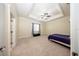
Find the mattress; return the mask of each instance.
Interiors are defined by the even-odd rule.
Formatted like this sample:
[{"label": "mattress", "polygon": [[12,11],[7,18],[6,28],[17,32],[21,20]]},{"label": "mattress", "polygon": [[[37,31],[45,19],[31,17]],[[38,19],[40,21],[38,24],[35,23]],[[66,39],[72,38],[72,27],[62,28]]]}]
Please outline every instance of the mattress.
[{"label": "mattress", "polygon": [[56,34],[51,34],[53,35],[49,35],[48,38],[50,40],[56,40],[64,43],[70,45],[70,36],[68,35]]}]

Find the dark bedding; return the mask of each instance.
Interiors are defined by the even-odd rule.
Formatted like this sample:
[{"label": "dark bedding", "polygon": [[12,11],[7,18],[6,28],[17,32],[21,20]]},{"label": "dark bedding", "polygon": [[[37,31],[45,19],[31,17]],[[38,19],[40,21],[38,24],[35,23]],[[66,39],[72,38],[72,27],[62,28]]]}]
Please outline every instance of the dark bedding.
[{"label": "dark bedding", "polygon": [[69,46],[70,44],[70,36],[68,35],[57,34],[53,34],[48,36],[48,40],[52,40],[50,41],[55,40],[68,44]]}]

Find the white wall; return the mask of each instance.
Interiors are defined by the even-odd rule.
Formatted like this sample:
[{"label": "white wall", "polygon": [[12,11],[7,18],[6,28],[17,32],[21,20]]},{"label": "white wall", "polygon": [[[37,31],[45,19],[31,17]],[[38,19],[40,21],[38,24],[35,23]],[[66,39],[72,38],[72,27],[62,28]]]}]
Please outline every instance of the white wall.
[{"label": "white wall", "polygon": [[24,17],[18,17],[18,33],[17,34],[18,38],[27,38],[32,37],[32,23],[39,23],[41,28],[40,27],[41,33],[42,34],[44,34],[43,30],[44,32],[43,27],[43,23],[32,19],[30,18],[25,17],[27,18]]},{"label": "white wall", "polygon": [[5,42],[4,35],[4,28],[5,24],[4,26],[5,22],[4,23],[5,20],[5,15],[4,11],[5,13],[5,8],[4,4],[0,4],[0,47],[3,47]]},{"label": "white wall", "polygon": [[46,33],[47,35],[52,34],[58,33],[61,34],[68,34],[66,35],[70,34],[70,24],[69,19],[70,21],[69,17],[65,17],[51,21],[44,23],[46,22],[40,22],[30,18],[25,17],[27,18],[23,17],[18,17],[18,24],[17,29],[18,27],[18,33],[17,34],[18,38],[25,38],[32,37],[32,23],[39,23],[41,26],[40,25],[41,29],[41,34],[45,35]]},{"label": "white wall", "polygon": [[70,21],[69,17],[62,17],[64,18],[60,18],[47,22],[46,23],[46,33],[47,35],[52,34],[64,34],[69,35],[70,33],[70,22],[68,21]]},{"label": "white wall", "polygon": [[4,55],[10,55],[10,5],[8,4],[0,4],[0,47],[5,47],[5,50],[3,52]]},{"label": "white wall", "polygon": [[10,55],[11,51],[11,41],[10,28],[10,4],[5,4],[5,10],[4,8],[5,12],[4,10],[5,14],[5,18],[4,16],[5,20],[4,22],[5,26],[4,31],[5,32],[4,37],[5,35],[4,39],[5,38],[6,50],[5,48],[6,52],[6,55]]},{"label": "white wall", "polygon": [[71,36],[72,42],[71,40],[72,46],[72,52],[75,52],[79,54],[79,4],[74,4],[76,3],[72,4],[71,5],[71,20],[70,18],[71,22]]}]

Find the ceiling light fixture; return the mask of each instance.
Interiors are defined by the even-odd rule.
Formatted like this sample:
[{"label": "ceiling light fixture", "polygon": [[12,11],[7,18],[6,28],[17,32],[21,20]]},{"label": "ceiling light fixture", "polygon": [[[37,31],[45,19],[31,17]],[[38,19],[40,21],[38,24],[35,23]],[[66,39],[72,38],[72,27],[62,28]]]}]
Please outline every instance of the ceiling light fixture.
[{"label": "ceiling light fixture", "polygon": [[41,19],[47,18],[52,16],[48,15],[48,13],[43,13],[45,14],[41,15]]}]

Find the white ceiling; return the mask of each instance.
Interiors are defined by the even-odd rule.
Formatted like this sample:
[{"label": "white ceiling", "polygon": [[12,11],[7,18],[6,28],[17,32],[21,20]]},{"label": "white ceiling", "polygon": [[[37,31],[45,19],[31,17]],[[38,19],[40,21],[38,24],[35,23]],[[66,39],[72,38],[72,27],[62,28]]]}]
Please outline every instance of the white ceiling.
[{"label": "white ceiling", "polygon": [[[32,3],[27,3],[29,4],[16,4],[16,8],[18,16],[30,17],[31,18],[42,21],[48,21],[52,20],[56,18],[63,17],[64,16],[64,12],[60,6],[59,4],[55,3],[34,3],[36,4]],[[66,8],[65,7],[65,9],[66,9]]]},{"label": "white ceiling", "polygon": [[25,4],[16,4],[16,9],[19,16],[27,16],[31,10],[33,6],[33,4],[29,3]]}]

